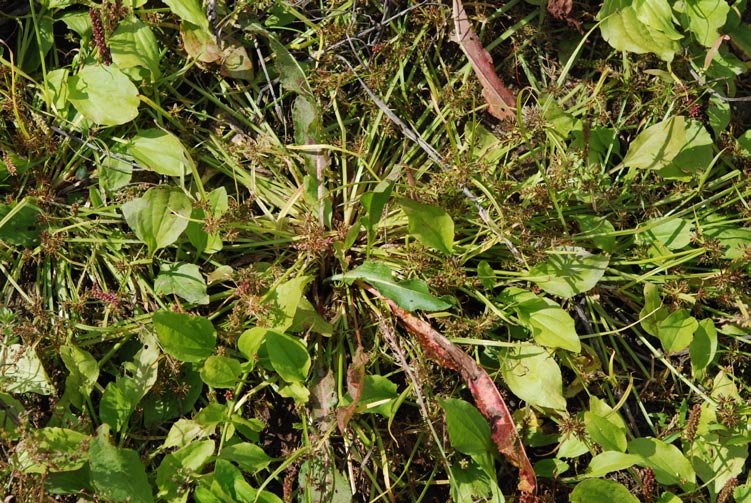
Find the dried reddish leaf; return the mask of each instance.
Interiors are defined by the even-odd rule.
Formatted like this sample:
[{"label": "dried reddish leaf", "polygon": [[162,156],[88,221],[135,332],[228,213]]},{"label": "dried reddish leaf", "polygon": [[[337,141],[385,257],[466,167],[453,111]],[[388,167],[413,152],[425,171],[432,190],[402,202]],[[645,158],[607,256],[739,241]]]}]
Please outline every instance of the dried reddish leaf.
[{"label": "dried reddish leaf", "polygon": [[547,10],[554,18],[565,21],[571,26],[576,28],[581,32],[581,22],[574,19],[571,15],[573,4],[572,0],[548,0]]},{"label": "dried reddish leaf", "polygon": [[[479,366],[475,360],[434,329],[429,324],[397,306],[392,300],[384,298],[393,312],[401,321],[410,333],[416,336],[426,354],[443,366],[458,371],[466,383],[474,399],[478,409],[487,419],[491,428],[491,437],[500,452],[520,470],[518,489],[525,494],[533,495],[536,485],[536,477],[532,466],[527,456],[510,413],[496,386],[483,368]],[[363,285],[366,290],[379,297],[379,293],[372,287]]]},{"label": "dried reddish leaf", "polygon": [[347,370],[347,387],[352,400],[350,404],[337,410],[337,421],[341,433],[344,434],[348,423],[358,405],[362,392],[362,388],[365,375],[365,365],[368,360],[367,354],[363,351],[361,346],[358,347]]},{"label": "dried reddish leaf", "polygon": [[516,100],[514,94],[503,82],[495,71],[492,58],[488,52],[483,46],[470,24],[461,0],[453,0],[453,14],[456,35],[460,46],[468,59],[483,88],[483,95],[489,107],[489,112],[498,119],[504,119],[513,118]]}]

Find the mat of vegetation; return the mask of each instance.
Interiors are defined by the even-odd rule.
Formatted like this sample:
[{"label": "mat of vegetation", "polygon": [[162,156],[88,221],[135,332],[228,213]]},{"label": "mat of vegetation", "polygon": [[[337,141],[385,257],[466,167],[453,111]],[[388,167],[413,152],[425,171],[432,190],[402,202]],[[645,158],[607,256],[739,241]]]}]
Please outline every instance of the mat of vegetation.
[{"label": "mat of vegetation", "polygon": [[738,502],[751,503],[749,472],[751,357],[751,20],[745,0],[607,0],[600,2],[517,0],[490,3],[361,1],[44,0],[0,3],[0,331],[0,491],[7,501],[208,502]]}]

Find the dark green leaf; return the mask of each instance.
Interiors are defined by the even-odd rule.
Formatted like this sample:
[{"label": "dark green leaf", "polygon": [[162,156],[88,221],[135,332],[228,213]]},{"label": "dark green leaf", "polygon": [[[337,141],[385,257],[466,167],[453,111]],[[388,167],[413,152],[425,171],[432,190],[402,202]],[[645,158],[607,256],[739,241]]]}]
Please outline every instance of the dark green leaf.
[{"label": "dark green leaf", "polygon": [[92,442],[89,451],[89,463],[93,485],[96,489],[98,497],[113,503],[150,503],[154,501],[147,475],[138,453],[134,450],[115,447],[110,443],[109,426],[103,425],[97,429],[97,435]]},{"label": "dark green leaf", "polygon": [[177,295],[187,301],[197,304],[209,304],[209,297],[206,292],[206,285],[205,280],[197,264],[182,264],[176,263],[174,264],[162,264],[160,267],[160,272],[155,281],[154,287],[155,293],[165,295]]},{"label": "dark green leaf", "polygon": [[166,353],[181,361],[188,362],[199,362],[204,360],[214,352],[216,341],[216,332],[211,322],[203,317],[168,311],[158,311],[153,314],[152,318],[159,341]]},{"label": "dark green leaf", "polygon": [[435,206],[426,205],[407,199],[399,199],[398,203],[407,216],[409,233],[415,237],[425,245],[449,255],[453,252],[454,230],[454,223],[450,216],[443,210]]},{"label": "dark green leaf", "polygon": [[439,403],[446,413],[446,425],[451,445],[458,451],[471,456],[481,456],[487,454],[491,449],[492,443],[490,435],[490,428],[486,420],[476,407],[465,401],[458,399],[439,399]]},{"label": "dark green leaf", "polygon": [[237,385],[237,380],[242,371],[240,362],[230,357],[212,355],[207,358],[200,372],[202,380],[208,385],[214,388],[232,388]]},{"label": "dark green leaf", "polygon": [[296,382],[300,383],[305,381],[311,364],[310,357],[304,344],[298,339],[285,334],[273,331],[267,331],[265,343],[269,356],[270,362],[275,371],[288,383]]}]

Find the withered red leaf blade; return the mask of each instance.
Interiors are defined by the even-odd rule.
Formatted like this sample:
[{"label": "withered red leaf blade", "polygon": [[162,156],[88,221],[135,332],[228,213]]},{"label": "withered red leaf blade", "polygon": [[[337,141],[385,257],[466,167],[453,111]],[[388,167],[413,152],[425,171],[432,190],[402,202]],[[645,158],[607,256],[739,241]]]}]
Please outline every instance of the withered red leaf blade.
[{"label": "withered red leaf blade", "polygon": [[[485,370],[470,356],[437,331],[429,324],[396,305],[391,299],[383,298],[408,331],[416,336],[423,350],[431,358],[444,367],[458,371],[469,388],[478,409],[487,419],[491,428],[491,437],[500,452],[513,464],[519,468],[519,480],[517,488],[528,497],[524,501],[535,501],[536,476],[533,468],[527,456],[511,415],[495,384]],[[380,296],[374,288],[364,285],[365,289],[375,295]]]},{"label": "withered red leaf blade", "polygon": [[497,74],[494,67],[492,58],[488,51],[484,48],[477,35],[472,28],[461,0],[453,0],[453,15],[457,40],[470,63],[483,88],[483,95],[488,105],[488,111],[495,117],[499,119],[513,118],[516,100],[513,92],[508,88]]}]

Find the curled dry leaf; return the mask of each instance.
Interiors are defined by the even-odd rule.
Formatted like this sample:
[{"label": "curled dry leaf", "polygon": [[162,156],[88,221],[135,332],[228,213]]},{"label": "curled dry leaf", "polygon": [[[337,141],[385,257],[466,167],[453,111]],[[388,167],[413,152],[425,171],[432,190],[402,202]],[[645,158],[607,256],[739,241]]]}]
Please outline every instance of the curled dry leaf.
[{"label": "curled dry leaf", "polygon": [[548,0],[547,9],[550,14],[555,18],[564,21],[569,25],[576,28],[581,31],[581,22],[574,19],[571,15],[573,4],[572,0]]},{"label": "curled dry leaf", "polygon": [[[513,464],[519,468],[519,477],[518,488],[523,494],[531,496],[524,501],[535,501],[534,493],[536,485],[536,477],[532,466],[526,454],[510,413],[496,386],[485,370],[471,357],[434,329],[429,324],[397,306],[395,302],[387,298],[383,298],[408,331],[417,337],[421,346],[428,356],[444,367],[458,371],[466,383],[475,401],[477,407],[489,422],[491,429],[491,437],[500,452]],[[382,298],[375,288],[363,284],[366,290],[375,295]]]},{"label": "curled dry leaf", "polygon": [[506,119],[513,118],[516,100],[514,94],[502,81],[495,71],[492,58],[488,52],[483,46],[470,24],[461,0],[453,0],[453,16],[457,41],[468,59],[483,88],[483,95],[489,107],[489,112],[498,119]]},{"label": "curled dry leaf", "polygon": [[353,401],[349,405],[342,407],[337,410],[337,421],[340,432],[344,435],[348,423],[359,403],[362,394],[362,390],[365,374],[365,365],[368,360],[367,354],[363,351],[362,347],[358,343],[358,347],[354,355],[347,371],[347,385],[348,391]]}]

